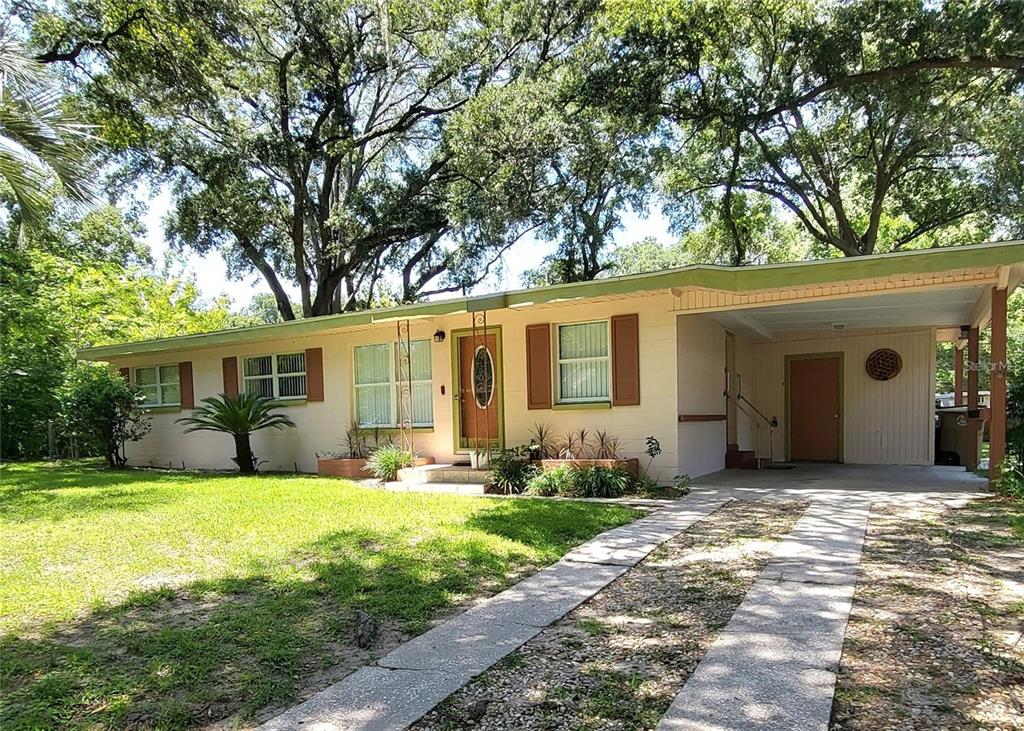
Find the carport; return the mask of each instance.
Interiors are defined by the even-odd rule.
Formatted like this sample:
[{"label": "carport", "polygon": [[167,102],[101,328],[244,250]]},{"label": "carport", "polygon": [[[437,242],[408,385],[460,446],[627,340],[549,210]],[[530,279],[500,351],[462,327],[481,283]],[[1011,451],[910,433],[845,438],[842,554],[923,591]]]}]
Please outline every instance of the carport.
[{"label": "carport", "polygon": [[[935,426],[936,342],[954,342],[957,403],[967,406],[964,427],[979,439],[988,417],[991,475],[995,476],[1006,452],[1006,299],[1024,277],[1024,265],[971,266],[967,257],[955,266],[931,272],[893,272],[885,276],[857,276],[866,270],[838,270],[834,282],[704,299],[705,304],[681,291],[682,310],[699,311],[726,330],[724,410],[730,451],[755,453],[761,465],[770,455],[776,462],[785,460],[868,465],[932,466],[936,463]],[[983,368],[991,371],[991,410],[985,415],[978,405],[979,374]],[[989,353],[980,353],[981,331],[991,328]],[[965,460],[967,470],[977,469],[979,456],[976,449]],[[886,261],[898,265],[898,256]]]}]

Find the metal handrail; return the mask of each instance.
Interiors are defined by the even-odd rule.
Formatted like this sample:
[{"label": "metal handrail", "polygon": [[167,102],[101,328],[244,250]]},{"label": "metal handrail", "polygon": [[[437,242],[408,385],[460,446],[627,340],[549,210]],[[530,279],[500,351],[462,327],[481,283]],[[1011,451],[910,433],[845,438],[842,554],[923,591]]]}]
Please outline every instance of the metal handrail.
[{"label": "metal handrail", "polygon": [[[761,425],[746,408],[733,397],[727,391],[723,391],[723,395],[727,401],[732,400],[736,407],[749,418],[756,430],[756,443],[760,444]],[[760,469],[760,460],[757,460],[757,468]]]},{"label": "metal handrail", "polygon": [[[748,399],[742,393],[742,377],[737,372],[738,392],[735,398],[728,391],[729,376],[728,369],[726,369],[726,387],[723,394],[727,401],[731,400],[751,421],[757,429],[757,444],[760,444],[761,424],[754,415],[760,418],[769,429],[769,458],[770,464],[775,464],[774,453],[774,433],[779,424],[776,417],[769,418]],[[745,408],[744,403],[753,410],[753,414]],[[760,468],[760,460],[757,467]]]},{"label": "metal handrail", "polygon": [[749,405],[752,410],[768,425],[773,428],[778,425],[775,419],[770,419],[765,415],[751,402],[740,393],[736,397],[737,401],[741,401]]}]

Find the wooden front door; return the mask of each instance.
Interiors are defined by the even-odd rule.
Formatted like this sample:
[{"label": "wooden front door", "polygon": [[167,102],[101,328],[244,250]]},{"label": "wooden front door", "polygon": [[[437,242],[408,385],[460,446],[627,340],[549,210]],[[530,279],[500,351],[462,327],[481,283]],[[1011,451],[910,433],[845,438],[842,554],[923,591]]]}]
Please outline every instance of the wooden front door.
[{"label": "wooden front door", "polygon": [[488,439],[493,445],[499,443],[499,431],[501,402],[497,345],[497,334],[489,333],[482,341],[476,341],[471,335],[459,336],[458,345],[458,365],[459,381],[457,394],[460,419],[460,443],[463,448],[472,448],[478,445],[483,446]]},{"label": "wooden front door", "polygon": [[788,370],[788,388],[789,400],[788,417],[790,441],[790,459],[796,460],[835,462],[840,460],[841,402],[841,358],[833,355],[789,359]]}]

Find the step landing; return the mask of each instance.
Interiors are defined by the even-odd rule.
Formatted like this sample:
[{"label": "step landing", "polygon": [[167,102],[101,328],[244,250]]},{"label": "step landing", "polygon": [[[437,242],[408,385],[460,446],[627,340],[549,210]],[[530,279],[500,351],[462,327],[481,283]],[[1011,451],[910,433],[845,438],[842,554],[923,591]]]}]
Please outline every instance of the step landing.
[{"label": "step landing", "polygon": [[489,470],[474,469],[467,465],[445,464],[430,464],[399,470],[398,475],[399,481],[406,484],[468,484],[484,486],[490,482]]}]

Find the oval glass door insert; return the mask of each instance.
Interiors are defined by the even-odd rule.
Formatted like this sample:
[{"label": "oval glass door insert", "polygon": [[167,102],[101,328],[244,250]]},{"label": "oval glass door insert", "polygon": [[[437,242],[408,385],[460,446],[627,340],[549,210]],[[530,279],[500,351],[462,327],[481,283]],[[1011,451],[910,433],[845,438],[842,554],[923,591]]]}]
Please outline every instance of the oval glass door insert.
[{"label": "oval glass door insert", "polygon": [[483,346],[479,346],[474,353],[472,368],[472,378],[474,398],[478,408],[486,408],[490,403],[494,393],[494,364],[489,350]]}]

